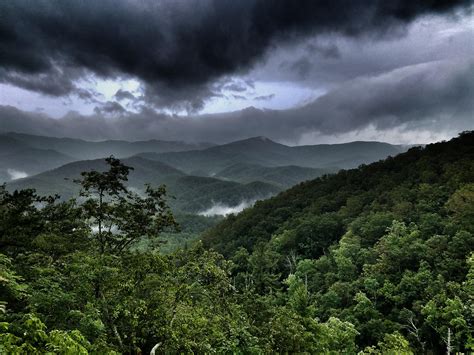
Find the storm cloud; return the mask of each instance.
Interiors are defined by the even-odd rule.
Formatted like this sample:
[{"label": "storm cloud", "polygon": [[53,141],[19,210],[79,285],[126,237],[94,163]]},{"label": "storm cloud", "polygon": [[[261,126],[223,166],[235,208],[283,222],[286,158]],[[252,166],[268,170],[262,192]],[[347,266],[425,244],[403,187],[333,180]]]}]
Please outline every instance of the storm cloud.
[{"label": "storm cloud", "polygon": [[[206,99],[220,94],[221,85],[215,83],[227,76],[248,71],[267,51],[280,43],[321,34],[335,34],[352,37],[362,36],[377,37],[403,32],[403,26],[420,15],[448,13],[460,8],[469,8],[471,0],[397,0],[377,1],[355,0],[351,1],[339,0],[330,1],[310,0],[295,1],[285,0],[253,0],[233,1],[229,0],[149,1],[109,0],[95,1],[91,0],[75,1],[19,0],[0,2],[0,81],[53,96],[76,95],[79,90],[78,81],[92,75],[102,78],[136,78],[143,83],[145,100],[159,107],[183,108],[189,111],[201,110]],[[310,46],[309,51],[318,52],[328,58],[337,59],[340,54],[337,46]],[[288,65],[303,75],[309,70],[310,62],[301,58],[299,65]]]},{"label": "storm cloud", "polygon": [[379,132],[401,127],[408,130],[427,129],[448,131],[453,134],[466,129],[472,129],[472,113],[474,109],[474,60],[461,60],[428,62],[401,68],[371,77],[363,77],[351,80],[302,107],[285,110],[263,110],[252,108],[227,113],[186,116],[160,114],[150,109],[144,109],[137,113],[120,110],[120,117],[106,117],[102,111],[87,117],[73,112],[61,119],[52,119],[40,114],[24,112],[12,107],[0,107],[0,130],[91,139],[156,139],[212,142],[221,143],[261,135],[283,142],[298,143],[308,133],[327,136],[347,133],[373,127]]}]

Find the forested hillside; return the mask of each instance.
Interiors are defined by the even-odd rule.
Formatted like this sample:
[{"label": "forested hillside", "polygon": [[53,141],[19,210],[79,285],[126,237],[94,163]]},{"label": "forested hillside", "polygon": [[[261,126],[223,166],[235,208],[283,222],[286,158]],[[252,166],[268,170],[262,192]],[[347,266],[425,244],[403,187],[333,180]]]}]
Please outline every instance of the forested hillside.
[{"label": "forested hillside", "polygon": [[[356,342],[360,348],[378,343],[390,334],[400,332],[410,343],[411,349],[421,352],[431,350],[442,351],[450,328],[457,351],[473,346],[473,296],[474,204],[474,133],[470,132],[448,142],[432,144],[424,148],[413,148],[408,152],[380,162],[303,183],[268,200],[259,202],[251,209],[246,210],[237,216],[231,216],[204,235],[203,243],[234,261],[234,279],[243,289],[251,289],[265,298],[269,297],[277,302],[286,302],[301,316],[327,321],[333,317],[352,323],[357,331]],[[283,298],[270,296],[282,291],[287,295]]]},{"label": "forested hillside", "polygon": [[[372,218],[380,221],[384,215],[389,224],[394,219],[399,219],[409,223],[421,223],[425,213],[437,213],[445,212],[444,203],[460,186],[474,181],[473,163],[474,157],[474,133],[466,133],[451,141],[429,145],[425,148],[416,147],[407,152],[370,165],[364,165],[356,169],[342,171],[334,175],[326,175],[311,181],[304,182],[268,200],[258,202],[253,209],[246,210],[237,217],[231,217],[205,235],[204,240],[206,244],[227,255],[233,255],[240,246],[251,249],[260,242],[268,242],[273,235],[284,233],[301,233],[311,240],[319,240],[326,244],[320,248],[320,252],[336,241],[345,232],[352,221],[359,220],[359,224]],[[298,240],[294,250],[303,255],[315,256],[309,246],[305,245],[306,241]],[[311,219],[316,219],[322,224],[326,224],[329,230],[322,232],[320,238]],[[310,235],[306,233],[306,228],[314,232]],[[384,233],[386,225],[379,230]],[[380,235],[372,237],[377,239]],[[332,239],[327,238],[332,235]]]},{"label": "forested hillside", "polygon": [[268,182],[278,186],[288,188],[294,186],[300,182],[310,180],[330,172],[336,171],[339,169],[324,169],[308,168],[297,166],[266,167],[252,164],[236,163],[218,172],[215,176],[217,178],[245,183],[256,181]]},{"label": "forested hillside", "polygon": [[[13,192],[0,187],[0,353],[148,353],[152,348],[158,353],[345,353],[376,354],[444,353],[449,333],[451,351],[473,352],[474,266],[474,132],[466,132],[453,140],[412,149],[394,158],[300,184],[235,216],[231,215],[205,234],[202,241],[170,254],[160,253],[160,235],[171,233],[179,228],[169,208],[165,189],[148,187],[140,195],[128,189],[126,183],[132,170],[117,159],[108,158],[106,170],[84,172],[77,183],[83,199],[66,201],[38,196],[31,189]],[[204,228],[197,219],[195,228]]]}]

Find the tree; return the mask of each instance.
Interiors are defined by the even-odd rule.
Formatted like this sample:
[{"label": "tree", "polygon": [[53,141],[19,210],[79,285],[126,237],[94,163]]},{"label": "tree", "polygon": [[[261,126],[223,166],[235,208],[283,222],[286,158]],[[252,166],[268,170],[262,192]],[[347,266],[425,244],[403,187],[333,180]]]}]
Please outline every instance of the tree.
[{"label": "tree", "polygon": [[461,189],[460,187],[450,198],[446,204],[447,209],[452,215],[453,220],[463,226],[468,231],[474,232],[474,183],[464,185]]},{"label": "tree", "polygon": [[12,270],[12,260],[4,255],[0,253],[0,313],[5,313],[9,302],[16,301],[21,299],[25,297],[27,287],[21,281],[23,279]]},{"label": "tree", "polygon": [[412,349],[410,348],[409,343],[400,333],[396,332],[390,334],[385,334],[383,341],[377,343],[377,347],[373,346],[367,347],[363,351],[359,352],[359,355],[372,354],[395,354],[412,355],[413,353]]},{"label": "tree", "polygon": [[88,354],[91,349],[91,345],[78,330],[71,331],[53,330],[48,332],[44,323],[36,316],[32,314],[26,314],[19,320],[13,323],[5,322],[0,322],[0,353],[4,354],[50,354],[54,353],[65,354]]},{"label": "tree", "polygon": [[33,189],[27,189],[18,191],[10,192],[6,189],[5,185],[0,185],[0,247],[5,254],[14,254],[20,251],[27,249],[34,237],[44,231],[47,222],[38,206],[46,206],[54,204],[58,196],[41,197],[37,195]]},{"label": "tree", "polygon": [[320,332],[319,347],[321,347],[319,352],[323,353],[331,353],[348,354],[356,352],[356,344],[355,339],[358,333],[353,324],[349,322],[344,322],[334,317],[330,317],[328,321],[320,325]]},{"label": "tree", "polygon": [[82,205],[92,229],[95,233],[100,253],[109,252],[115,254],[119,254],[142,238],[155,238],[166,228],[177,228],[177,224],[166,202],[166,189],[164,185],[156,189],[147,184],[144,198],[137,193],[132,192],[126,187],[125,183],[132,168],[121,163],[119,159],[111,156],[105,159],[110,169],[104,172],[93,171],[81,173],[82,180],[74,180],[81,185],[81,196],[87,199]]}]

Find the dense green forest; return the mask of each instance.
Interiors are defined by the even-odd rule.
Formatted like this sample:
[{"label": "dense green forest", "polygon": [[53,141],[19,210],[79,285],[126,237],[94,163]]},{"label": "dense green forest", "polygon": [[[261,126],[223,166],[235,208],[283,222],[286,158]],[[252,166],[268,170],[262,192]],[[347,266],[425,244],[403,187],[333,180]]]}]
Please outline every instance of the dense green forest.
[{"label": "dense green forest", "polygon": [[468,352],[474,350],[474,132],[466,132],[453,140],[412,149],[393,158],[302,183],[235,216],[231,215],[203,234],[202,240],[176,251],[161,252],[163,237],[178,229],[203,230],[208,226],[198,218],[187,226],[179,226],[180,216],[172,216],[165,188],[148,186],[144,195],[128,190],[125,184],[132,169],[113,157],[107,160],[109,170],[84,172],[76,182],[81,191],[81,201],[39,196],[32,190],[10,191],[0,186],[0,353],[61,353],[65,354],[110,353],[213,353],[440,353],[445,352],[449,341],[451,351]]}]

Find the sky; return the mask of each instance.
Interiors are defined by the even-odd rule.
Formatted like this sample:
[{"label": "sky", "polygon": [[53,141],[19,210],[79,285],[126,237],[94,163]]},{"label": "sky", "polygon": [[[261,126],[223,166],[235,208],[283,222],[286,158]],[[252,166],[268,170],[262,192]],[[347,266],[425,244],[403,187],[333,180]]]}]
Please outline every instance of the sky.
[{"label": "sky", "polygon": [[18,0],[0,2],[0,130],[93,140],[113,139],[140,140],[152,139],[223,143],[255,136],[263,136],[290,145],[336,143],[358,140],[375,140],[401,144],[427,143],[451,138],[462,131],[474,129],[474,26],[472,1],[454,0],[351,0],[241,0],[101,0]]}]

